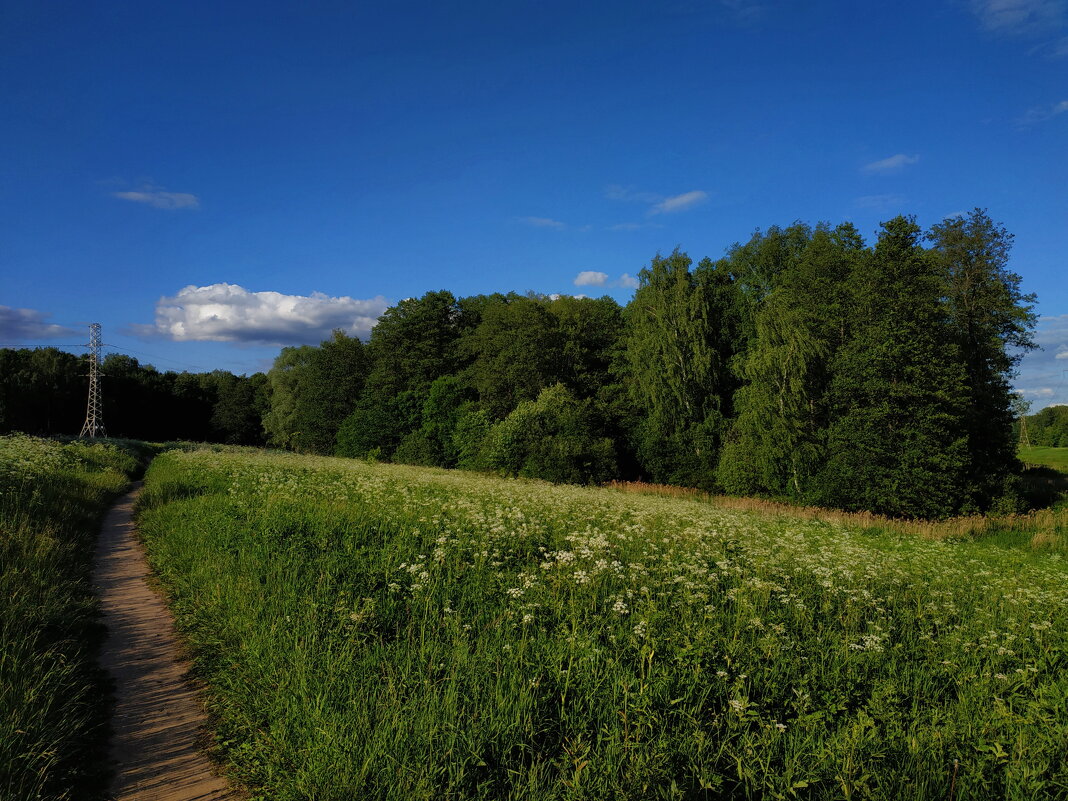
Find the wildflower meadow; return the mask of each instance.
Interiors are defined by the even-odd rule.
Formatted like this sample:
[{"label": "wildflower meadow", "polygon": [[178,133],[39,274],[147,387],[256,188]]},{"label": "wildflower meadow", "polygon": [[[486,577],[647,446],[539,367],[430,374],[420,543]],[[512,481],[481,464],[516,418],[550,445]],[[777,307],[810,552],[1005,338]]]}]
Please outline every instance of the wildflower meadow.
[{"label": "wildflower meadow", "polygon": [[1060,548],[924,539],[890,531],[720,509],[698,501],[348,460],[219,450],[165,453],[151,466],[139,513],[142,533],[207,685],[217,726],[217,751],[263,799],[851,798],[1068,798],[1068,565]]}]

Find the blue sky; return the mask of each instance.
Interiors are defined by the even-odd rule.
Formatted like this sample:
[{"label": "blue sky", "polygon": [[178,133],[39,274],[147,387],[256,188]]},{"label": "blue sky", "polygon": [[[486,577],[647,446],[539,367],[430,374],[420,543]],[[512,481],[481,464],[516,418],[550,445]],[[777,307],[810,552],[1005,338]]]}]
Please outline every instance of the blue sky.
[{"label": "blue sky", "polygon": [[101,321],[106,342],[162,369],[263,370],[284,343],[317,342],[335,325],[363,333],[388,303],[444,287],[459,295],[510,290],[630,297],[635,274],[656,254],[679,246],[696,259],[717,256],[761,226],[853,220],[870,241],[882,219],[910,212],[925,226],[978,205],[1016,235],[1012,266],[1039,297],[1041,352],[1027,358],[1017,385],[1039,406],[1068,400],[1068,284],[1061,276],[1068,240],[1068,0],[928,0],[924,2],[666,2],[246,3],[127,3],[0,0],[0,149],[0,345],[76,345],[87,340],[83,323]]}]

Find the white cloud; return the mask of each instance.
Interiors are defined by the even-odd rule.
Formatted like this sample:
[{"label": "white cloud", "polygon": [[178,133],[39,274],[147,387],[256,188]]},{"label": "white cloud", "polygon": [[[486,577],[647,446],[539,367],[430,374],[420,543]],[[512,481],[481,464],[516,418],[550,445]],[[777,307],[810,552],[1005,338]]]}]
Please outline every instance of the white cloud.
[{"label": "white cloud", "polygon": [[72,329],[67,327],[46,322],[46,318],[52,315],[37,310],[24,308],[14,308],[0,305],[0,342],[14,343],[26,341],[49,339],[68,336],[77,333]]},{"label": "white cloud", "polygon": [[199,209],[199,200],[195,194],[168,192],[156,187],[147,186],[138,191],[119,191],[111,193],[113,197],[133,202],[149,205],[156,208],[169,210],[186,209]]},{"label": "white cloud", "polygon": [[154,325],[134,327],[139,334],[161,336],[177,341],[214,341],[281,345],[317,343],[329,337],[332,330],[339,328],[350,334],[366,336],[389,304],[385,298],[357,299],[345,296],[335,297],[316,292],[309,296],[289,295],[271,291],[252,292],[235,284],[218,283],[207,286],[186,286],[174,296],[161,298],[156,305]]},{"label": "white cloud", "polygon": [[918,163],[920,159],[918,155],[910,155],[899,153],[892,156],[866,164],[860,170],[866,174],[889,174],[899,172],[906,166]]},{"label": "white cloud", "polygon": [[1013,35],[1033,35],[1059,29],[1065,23],[1067,2],[1063,0],[971,0],[970,5],[983,27],[994,33]]},{"label": "white cloud", "polygon": [[1035,124],[1043,122],[1063,113],[1068,112],[1068,100],[1063,100],[1048,106],[1035,107],[1028,110],[1018,121],[1019,127],[1028,127]]},{"label": "white cloud", "polygon": [[639,283],[637,278],[625,273],[618,278],[610,281],[607,273],[596,271],[582,271],[574,280],[575,286],[593,286],[609,288],[617,288],[634,289],[638,287]]},{"label": "white cloud", "polygon": [[[647,213],[650,216],[684,211],[703,202],[708,198],[708,194],[701,190],[695,190],[672,196],[665,196],[654,193],[639,191],[631,187],[619,185],[609,185],[605,191],[605,196],[609,199],[618,201],[643,204],[650,207]],[[635,230],[648,226],[637,223],[623,223],[609,227],[612,230]]]},{"label": "white cloud", "polygon": [[874,195],[862,196],[855,199],[855,203],[859,208],[872,209],[878,211],[889,211],[904,205],[906,199],[902,195],[894,194],[882,194],[880,195]]},{"label": "white cloud", "polygon": [[521,223],[535,227],[544,228],[563,229],[567,227],[566,223],[549,218],[532,216],[517,218]]},{"label": "white cloud", "polygon": [[605,188],[605,195],[608,199],[625,202],[632,202],[646,204],[654,204],[663,199],[663,196],[654,193],[639,191],[633,187],[613,184]]},{"label": "white cloud", "polygon": [[1014,388],[1030,400],[1040,401],[1032,411],[1037,411],[1045,405],[1047,400],[1068,401],[1068,368],[1064,363],[1068,356],[1068,314],[1042,316],[1038,319],[1033,339],[1041,347],[1024,355],[1019,365],[1019,373],[1014,383]]},{"label": "white cloud", "polygon": [[576,277],[573,283],[577,286],[604,286],[609,278],[607,273],[595,271],[582,271]]},{"label": "white cloud", "polygon": [[653,206],[649,213],[652,215],[659,214],[675,213],[689,209],[705,201],[708,196],[706,192],[699,190],[695,190],[685,193],[664,198]]}]

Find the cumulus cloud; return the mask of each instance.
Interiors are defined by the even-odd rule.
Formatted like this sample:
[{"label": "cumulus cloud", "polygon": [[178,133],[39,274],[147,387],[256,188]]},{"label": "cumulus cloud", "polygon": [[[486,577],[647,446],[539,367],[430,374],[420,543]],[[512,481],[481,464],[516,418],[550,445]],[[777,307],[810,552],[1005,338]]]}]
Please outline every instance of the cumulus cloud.
[{"label": "cumulus cloud", "polygon": [[519,222],[533,227],[559,229],[567,228],[567,224],[551,218],[532,216],[518,218]]},{"label": "cumulus cloud", "polygon": [[1041,349],[1028,352],[1020,362],[1018,375],[1014,383],[1014,388],[1029,400],[1036,401],[1033,411],[1037,411],[1050,401],[1068,402],[1068,318],[1068,314],[1060,315],[1044,315],[1039,318],[1035,332],[1034,339]]},{"label": "cumulus cloud", "polygon": [[199,200],[196,195],[189,193],[170,192],[156,187],[147,186],[138,191],[121,191],[113,192],[112,196],[116,198],[147,205],[164,210],[192,209],[199,209]]},{"label": "cumulus cloud", "polygon": [[1043,122],[1063,113],[1068,112],[1068,100],[1063,100],[1052,105],[1035,107],[1028,110],[1018,121],[1019,127],[1028,127]]},{"label": "cumulus cloud", "polygon": [[899,153],[890,157],[865,164],[860,170],[866,174],[889,174],[899,172],[906,166],[918,163],[920,159],[918,155],[910,155]]},{"label": "cumulus cloud", "polygon": [[51,315],[37,310],[25,308],[14,308],[0,305],[0,342],[15,343],[19,342],[49,339],[69,336],[76,333],[73,329],[63,326],[46,322]]},{"label": "cumulus cloud", "polygon": [[649,213],[652,215],[674,213],[687,210],[705,201],[708,196],[706,192],[699,190],[695,190],[689,192],[665,198],[653,206]]},{"label": "cumulus cloud", "polygon": [[604,286],[609,278],[607,273],[595,271],[582,271],[576,277],[573,283],[577,286]]},{"label": "cumulus cloud", "polygon": [[625,288],[632,289],[638,287],[638,279],[624,272],[619,278],[609,281],[609,274],[597,271],[582,271],[574,280],[575,286],[594,286],[610,288]]},{"label": "cumulus cloud", "polygon": [[335,297],[316,292],[309,296],[289,295],[271,291],[252,292],[236,284],[218,283],[206,286],[186,286],[173,296],[161,298],[155,307],[155,325],[134,327],[138,334],[164,337],[177,341],[214,341],[276,345],[313,344],[328,338],[332,330],[340,328],[352,335],[366,336],[389,304],[385,298],[357,299],[345,296]]},{"label": "cumulus cloud", "polygon": [[1012,35],[1033,35],[1059,29],[1065,23],[1068,4],[1063,0],[971,0],[971,8],[984,28],[994,33]]}]

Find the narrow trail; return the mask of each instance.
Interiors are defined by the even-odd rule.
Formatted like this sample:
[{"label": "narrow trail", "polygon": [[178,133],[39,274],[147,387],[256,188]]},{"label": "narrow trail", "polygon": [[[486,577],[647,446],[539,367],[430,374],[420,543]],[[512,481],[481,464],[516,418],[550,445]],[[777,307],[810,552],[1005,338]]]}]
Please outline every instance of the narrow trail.
[{"label": "narrow trail", "polygon": [[110,792],[116,801],[232,801],[240,797],[216,771],[201,747],[206,721],[205,711],[185,677],[189,666],[181,661],[171,615],[160,596],[148,585],[149,567],[141,544],[134,535],[132,512],[141,482],[113,506],[103,522],[94,565],[93,580],[109,634],[100,652],[100,663],[115,682],[115,702],[110,757],[115,769]]}]

